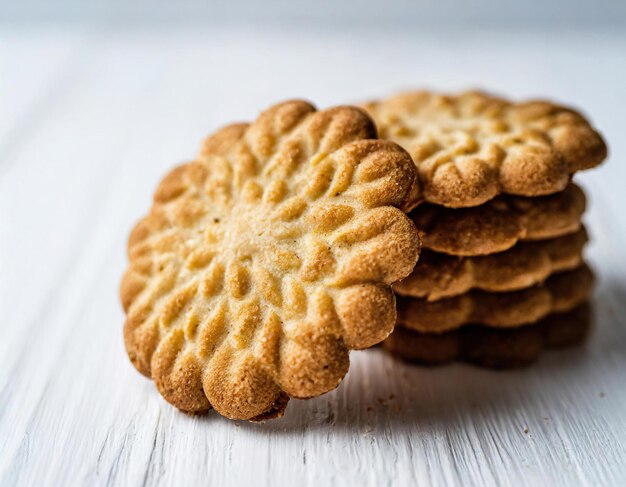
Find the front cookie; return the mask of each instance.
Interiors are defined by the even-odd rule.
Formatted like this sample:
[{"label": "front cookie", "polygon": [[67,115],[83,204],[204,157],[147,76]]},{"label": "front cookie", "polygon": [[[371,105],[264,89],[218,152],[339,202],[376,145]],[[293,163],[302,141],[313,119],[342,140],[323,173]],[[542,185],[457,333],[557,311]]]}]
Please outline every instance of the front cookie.
[{"label": "front cookie", "polygon": [[389,285],[411,273],[419,252],[419,239],[413,223],[399,209],[416,190],[416,169],[409,155],[395,143],[377,140],[373,122],[359,109],[344,106],[320,112],[304,101],[280,103],[265,112],[253,123],[228,126],[208,138],[197,160],[174,169],[158,186],[150,214],[140,221],[130,236],[128,249],[130,264],[121,284],[121,299],[127,315],[124,333],[128,356],[139,371],[152,378],[165,399],[182,410],[194,413],[214,408],[228,418],[258,420],[281,415],[289,396],[303,398],[316,396],[336,388],[349,368],[348,350],[368,347],[383,340],[395,326],[395,299]]}]

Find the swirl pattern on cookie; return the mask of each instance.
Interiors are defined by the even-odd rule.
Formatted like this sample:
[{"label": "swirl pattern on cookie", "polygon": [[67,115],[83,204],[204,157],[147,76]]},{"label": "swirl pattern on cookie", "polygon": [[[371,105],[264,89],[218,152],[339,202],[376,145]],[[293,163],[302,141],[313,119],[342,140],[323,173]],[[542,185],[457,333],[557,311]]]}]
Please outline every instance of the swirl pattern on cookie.
[{"label": "swirl pattern on cookie", "polygon": [[363,105],[377,123],[381,137],[398,143],[410,153],[417,165],[425,201],[453,208],[477,206],[503,193],[527,196],[537,196],[555,193],[564,189],[575,172],[598,166],[607,155],[607,148],[602,138],[582,115],[572,109],[546,101],[528,101],[516,103],[480,92],[467,92],[456,95],[446,95],[425,91],[418,91],[395,96]]}]

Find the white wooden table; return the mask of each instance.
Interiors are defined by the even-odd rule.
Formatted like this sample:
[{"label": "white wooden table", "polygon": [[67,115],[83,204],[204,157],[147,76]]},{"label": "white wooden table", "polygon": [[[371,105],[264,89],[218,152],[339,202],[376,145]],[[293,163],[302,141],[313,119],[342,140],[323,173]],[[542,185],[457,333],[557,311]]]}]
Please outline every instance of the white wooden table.
[{"label": "white wooden table", "polygon": [[[468,36],[463,33],[326,32],[185,27],[173,29],[13,28],[4,25],[0,37],[0,485],[334,485],[580,485],[626,485],[626,147],[626,39],[623,33],[522,34],[486,33]],[[610,142],[611,158],[604,167],[576,178],[589,191],[590,207],[586,220],[594,239],[586,254],[600,277],[595,296],[597,324],[589,342],[581,348],[544,354],[538,363],[525,370],[493,373],[461,364],[432,369],[403,365],[377,350],[353,353],[350,374],[336,391],[313,401],[291,401],[284,419],[260,425],[229,422],[214,414],[194,419],[177,412],[160,398],[152,383],[135,372],[126,357],[122,340],[123,316],[116,293],[125,262],[125,240],[134,221],[147,210],[153,188],[168,167],[194,155],[203,136],[225,122],[254,117],[258,111],[286,97],[306,97],[323,106],[366,98],[420,85],[453,89],[480,86],[518,97],[542,94],[583,106]]]}]

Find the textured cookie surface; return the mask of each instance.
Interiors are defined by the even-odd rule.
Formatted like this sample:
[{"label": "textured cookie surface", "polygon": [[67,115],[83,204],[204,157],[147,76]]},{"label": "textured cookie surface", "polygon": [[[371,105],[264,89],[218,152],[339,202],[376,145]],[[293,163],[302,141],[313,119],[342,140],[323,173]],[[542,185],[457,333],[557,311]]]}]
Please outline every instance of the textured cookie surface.
[{"label": "textured cookie surface", "polygon": [[454,208],[476,206],[489,200],[502,193],[530,196],[546,195],[563,190],[574,172],[596,166],[606,157],[607,149],[601,137],[580,114],[571,109],[543,101],[533,101],[514,103],[479,92],[468,92],[453,96],[422,91],[397,95],[382,101],[368,103],[363,106],[373,117],[379,129],[381,137],[397,142],[409,151],[417,165],[425,201]]},{"label": "textured cookie surface", "polygon": [[480,325],[472,325],[441,334],[422,333],[399,327],[383,342],[383,347],[393,355],[408,361],[428,365],[439,365],[459,360],[490,368],[501,369],[525,366],[537,359],[542,350],[572,346],[583,342],[591,326],[591,306],[585,303],[568,312],[551,314],[534,324],[512,329],[497,329]]},{"label": "textured cookie surface", "polygon": [[393,286],[396,293],[401,295],[422,298],[432,301],[465,293],[473,288],[491,292],[513,291],[532,286],[543,281],[553,273],[575,268],[581,264],[583,248],[588,239],[586,231],[583,227],[579,232],[548,240],[521,242],[505,252],[475,257],[458,257],[426,250],[421,253],[419,261],[411,274]]},{"label": "textured cookie surface", "polygon": [[422,234],[424,247],[439,252],[462,256],[486,255],[504,251],[512,247],[520,240],[540,240],[553,238],[575,232],[581,228],[581,217],[585,210],[586,200],[583,191],[576,185],[570,184],[564,191],[553,195],[534,198],[503,196],[475,208],[459,209],[449,209],[429,204],[421,205],[409,214]]},{"label": "textured cookie surface", "polygon": [[398,298],[398,325],[418,331],[438,333],[455,329],[467,324],[478,323],[494,327],[514,327],[535,322],[551,313],[567,311],[588,299],[593,283],[593,274],[587,266],[583,265],[573,270],[554,274],[542,284],[519,291],[503,293],[490,293],[482,291],[473,291],[461,295],[432,302],[418,298]]},{"label": "textured cookie surface", "polygon": [[128,249],[130,264],[121,284],[121,299],[127,315],[124,331],[127,352],[136,369],[153,379],[164,398],[181,410],[194,413],[214,408],[228,418],[259,420],[281,415],[289,397],[309,398],[336,388],[348,369],[348,349],[366,348],[385,339],[395,324],[395,300],[390,284],[406,276],[413,268],[419,254],[419,237],[411,221],[398,209],[415,189],[416,169],[409,155],[395,143],[377,140],[373,122],[358,108],[340,107],[318,112],[307,102],[296,101],[279,104],[266,111],[253,123],[228,126],[207,139],[197,160],[174,169],[158,186],[151,211],[131,232]]}]

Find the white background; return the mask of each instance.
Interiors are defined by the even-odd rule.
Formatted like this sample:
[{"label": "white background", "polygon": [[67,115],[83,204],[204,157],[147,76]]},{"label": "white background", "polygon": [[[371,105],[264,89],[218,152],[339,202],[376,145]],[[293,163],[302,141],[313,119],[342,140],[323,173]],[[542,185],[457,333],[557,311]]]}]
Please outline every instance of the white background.
[{"label": "white background", "polygon": [[[0,2],[0,485],[326,485],[351,483],[355,485],[623,485],[626,481],[626,266],[625,169],[626,45],[625,2],[451,2],[311,2],[207,3],[38,1]],[[215,414],[193,419],[173,410],[129,364],[122,343],[123,316],[116,292],[125,264],[125,239],[134,221],[148,209],[152,190],[167,167],[193,157],[203,136],[225,123],[253,118],[261,109],[287,97],[305,97],[324,107],[418,87],[447,90],[480,87],[516,98],[542,95],[581,107],[608,139],[611,155],[605,166],[575,178],[589,193],[590,208],[585,218],[594,240],[586,253],[598,276],[595,300],[596,327],[587,345],[573,350],[548,352],[530,369],[494,373],[459,364],[435,369],[403,365],[377,350],[353,353],[350,375],[334,393],[309,401],[292,401],[283,419],[261,425],[228,422]]]}]

